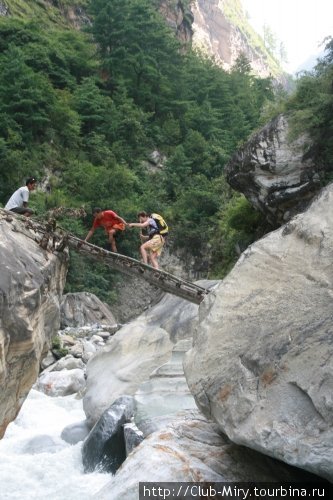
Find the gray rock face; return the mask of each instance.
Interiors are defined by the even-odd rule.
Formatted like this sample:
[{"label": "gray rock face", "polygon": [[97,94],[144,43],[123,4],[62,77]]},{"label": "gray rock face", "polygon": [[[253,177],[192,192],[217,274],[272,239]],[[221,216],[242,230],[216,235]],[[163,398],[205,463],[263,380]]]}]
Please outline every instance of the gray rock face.
[{"label": "gray rock face", "polygon": [[80,292],[76,293],[69,293],[64,296],[61,305],[61,328],[72,327],[79,327],[96,324],[105,325],[112,325],[116,326],[116,321],[109,307],[94,295],[88,292]]},{"label": "gray rock face", "polygon": [[194,346],[185,356],[185,372],[189,386],[203,412],[214,419],[231,440],[312,472],[333,481],[333,354],[332,317],[333,295],[333,183],[316,198],[306,213],[297,216],[284,227],[270,234],[247,249],[229,275],[206,300],[200,309],[202,321],[195,337]]},{"label": "gray rock face", "polygon": [[[90,425],[94,425],[101,415],[116,399],[124,394],[134,395],[141,384],[146,381],[152,372],[170,359],[174,345],[180,340],[192,338],[194,326],[198,318],[198,306],[179,298],[166,294],[164,298],[155,306],[143,313],[135,320],[121,328],[108,342],[107,346],[90,360],[87,366],[87,387],[83,402],[83,407]],[[205,286],[213,286],[216,282],[202,281],[198,283]]]},{"label": "gray rock face", "polygon": [[[165,415],[169,415],[169,419],[174,418],[174,414],[186,409],[196,409],[196,405],[193,397],[189,390],[184,374],[183,367],[183,359],[185,352],[192,346],[192,339],[180,341],[174,346],[170,360],[151,373],[149,379],[141,385],[135,395],[135,401],[136,405],[135,412],[135,421],[140,430],[142,421],[149,420]],[[144,424],[145,429],[148,424]]]},{"label": "gray rock face", "polygon": [[[139,482],[171,482],[180,481],[191,482],[253,481],[254,477],[258,481],[273,482],[306,480],[302,472],[249,449],[232,444],[228,438],[220,433],[217,426],[205,420],[197,411],[185,412],[179,415],[163,429],[152,434],[141,443],[130,455],[111,481],[95,496],[100,500],[117,500],[121,499],[138,500]],[[184,492],[179,498],[185,498]]]},{"label": "gray rock face", "polygon": [[[207,53],[211,56],[228,71],[236,61],[237,57],[241,54],[245,54],[249,61],[254,72],[262,77],[266,77],[270,75],[273,65],[277,68],[273,61],[268,61],[269,57],[264,48],[254,47],[244,33],[232,23],[226,14],[225,10],[224,2],[220,0],[196,0],[191,3],[191,8],[194,16],[193,31],[193,45]],[[246,23],[245,13],[239,10],[238,17]]]},{"label": "gray rock face", "polygon": [[83,444],[82,451],[82,458],[85,472],[92,472],[97,468],[101,471],[115,473],[126,457],[126,449],[123,426],[127,422],[132,418],[134,407],[133,398],[127,396],[123,396],[115,401],[105,412],[93,428]]},{"label": "gray rock face", "polygon": [[73,369],[65,369],[61,371],[44,371],[39,377],[36,384],[36,389],[48,395],[53,397],[66,396],[77,393],[84,389],[85,385],[85,381],[84,370],[77,368]]},{"label": "gray rock face", "polygon": [[160,0],[159,5],[159,10],[162,15],[165,19],[167,23],[170,27],[175,33],[178,39],[180,39],[183,43],[187,43],[191,41],[192,37],[192,30],[191,26],[193,19],[193,17],[189,7],[181,0],[176,1],[178,2],[171,2],[168,0]]},{"label": "gray rock face", "polygon": [[0,1],[0,16],[7,16],[9,14],[9,10],[6,4],[2,1]]},{"label": "gray rock face", "polygon": [[285,116],[281,115],[273,120],[254,136],[232,157],[225,170],[229,184],[235,189],[243,193],[251,203],[255,207],[265,214],[268,221],[274,225],[280,225],[288,221],[291,217],[304,210],[310,201],[320,188],[319,168],[310,159],[306,159],[304,149],[308,139],[304,136],[290,143],[288,137],[289,129],[288,122]]},{"label": "gray rock face", "polygon": [[28,221],[21,221],[4,211],[0,210],[0,370],[0,437],[2,437],[8,424],[15,418],[28,393],[37,378],[41,360],[47,352],[51,339],[56,333],[59,328],[60,320],[59,298],[64,287],[67,265],[65,254],[57,255],[51,251],[43,250],[34,240],[36,235],[33,230],[28,228]]},{"label": "gray rock face", "polygon": [[87,437],[91,429],[89,427],[85,419],[84,421],[78,422],[67,426],[62,430],[60,438],[66,442],[72,445],[74,445],[83,440]]},{"label": "gray rock face", "polygon": [[168,334],[160,328],[148,327],[142,317],[119,330],[111,339],[108,346],[94,356],[87,364],[87,372],[86,390],[83,400],[83,407],[90,426],[95,424],[107,408],[119,397],[125,394],[133,395],[141,383],[148,377],[152,370],[168,360],[172,347]]},{"label": "gray rock face", "polygon": [[143,435],[142,431],[140,431],[137,427],[134,422],[130,422],[132,423],[126,423],[123,428],[124,430],[124,438],[125,442],[126,456],[128,456],[133,450],[137,446],[141,443],[144,438]]}]

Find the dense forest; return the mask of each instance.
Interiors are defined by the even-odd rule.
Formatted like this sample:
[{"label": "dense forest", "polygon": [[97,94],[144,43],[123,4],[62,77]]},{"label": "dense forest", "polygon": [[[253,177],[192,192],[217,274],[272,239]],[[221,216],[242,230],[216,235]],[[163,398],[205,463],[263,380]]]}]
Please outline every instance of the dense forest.
[{"label": "dense forest", "polygon": [[[281,91],[276,95],[271,79],[261,79],[252,74],[249,62],[241,55],[230,72],[224,71],[210,59],[193,51],[178,40],[158,12],[155,0],[95,0],[85,2],[90,21],[85,29],[78,30],[36,19],[13,16],[0,18],[0,201],[4,205],[9,196],[30,175],[36,176],[47,189],[40,189],[31,196],[30,204],[39,218],[46,218],[48,210],[57,207],[85,207],[88,214],[85,219],[62,218],[57,222],[79,236],[85,236],[91,223],[91,207],[97,206],[114,210],[125,219],[134,222],[139,209],[162,213],[170,225],[170,244],[173,249],[199,257],[210,254],[210,277],[223,277],[237,257],[236,247],[242,250],[267,228],[262,218],[242,196],[231,191],[224,180],[223,169],[231,155],[267,118],[272,111],[286,111],[294,115],[295,133],[307,130],[313,135],[317,160],[332,165],[332,104],[333,42],[328,42],[328,54],[312,72],[298,77],[295,94],[281,101]],[[90,290],[109,303],[115,299],[110,283],[119,278],[111,272],[72,254],[67,291]],[[138,235],[136,230],[127,230],[117,245],[121,253],[137,257]],[[105,245],[105,235],[97,232],[94,236],[94,243]],[[162,167],[153,161],[153,152],[158,153]]]}]

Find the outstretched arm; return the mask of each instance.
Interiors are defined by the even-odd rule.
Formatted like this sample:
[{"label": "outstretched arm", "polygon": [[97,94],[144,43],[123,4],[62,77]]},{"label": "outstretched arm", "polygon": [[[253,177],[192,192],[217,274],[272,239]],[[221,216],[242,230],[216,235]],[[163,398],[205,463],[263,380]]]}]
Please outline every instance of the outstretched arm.
[{"label": "outstretched arm", "polygon": [[129,223],[128,226],[131,227],[135,227],[144,228],[148,226],[149,226],[149,222],[148,220],[142,223]]},{"label": "outstretched arm", "polygon": [[127,222],[122,218],[119,216],[118,217],[119,221],[121,222],[126,226],[128,226]]},{"label": "outstretched arm", "polygon": [[95,229],[94,231],[94,228],[91,228],[88,233],[85,239],[85,241],[88,241],[94,233]]}]

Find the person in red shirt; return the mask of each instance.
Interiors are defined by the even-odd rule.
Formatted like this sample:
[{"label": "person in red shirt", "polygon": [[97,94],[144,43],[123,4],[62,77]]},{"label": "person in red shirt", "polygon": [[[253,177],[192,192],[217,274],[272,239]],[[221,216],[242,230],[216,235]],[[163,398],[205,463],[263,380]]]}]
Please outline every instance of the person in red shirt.
[{"label": "person in red shirt", "polygon": [[126,221],[119,216],[112,210],[104,210],[103,212],[101,208],[93,208],[93,215],[94,219],[93,224],[84,241],[88,241],[94,233],[97,228],[103,226],[108,237],[111,247],[112,252],[118,253],[115,238],[119,231],[124,231],[127,224]]}]

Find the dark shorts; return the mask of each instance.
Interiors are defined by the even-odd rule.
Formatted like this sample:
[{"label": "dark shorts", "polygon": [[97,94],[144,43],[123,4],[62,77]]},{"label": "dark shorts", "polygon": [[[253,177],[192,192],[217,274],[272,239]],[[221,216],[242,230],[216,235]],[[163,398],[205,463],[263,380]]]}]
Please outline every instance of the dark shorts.
[{"label": "dark shorts", "polygon": [[30,209],[26,207],[15,207],[9,210],[11,211],[18,214],[24,214],[26,213],[33,214],[33,210]]}]

